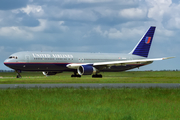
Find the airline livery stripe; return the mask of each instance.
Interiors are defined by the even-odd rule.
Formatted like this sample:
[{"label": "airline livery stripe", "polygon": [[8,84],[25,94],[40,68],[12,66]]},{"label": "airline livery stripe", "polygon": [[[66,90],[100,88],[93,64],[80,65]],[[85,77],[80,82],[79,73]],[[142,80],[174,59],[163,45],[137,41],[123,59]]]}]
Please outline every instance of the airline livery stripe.
[{"label": "airline livery stripe", "polygon": [[43,63],[35,62],[37,63],[34,62],[30,62],[32,63],[28,62],[29,63],[25,62],[10,62],[6,63],[6,62],[3,64],[71,64],[69,63]]},{"label": "airline livery stripe", "polygon": [[151,37],[146,37],[146,41],[145,39],[146,44],[149,44],[151,40]]}]

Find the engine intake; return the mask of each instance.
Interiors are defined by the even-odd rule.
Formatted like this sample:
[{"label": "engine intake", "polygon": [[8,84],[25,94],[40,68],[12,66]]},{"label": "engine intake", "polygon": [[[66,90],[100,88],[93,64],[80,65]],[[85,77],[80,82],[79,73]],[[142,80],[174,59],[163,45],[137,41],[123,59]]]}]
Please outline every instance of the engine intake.
[{"label": "engine intake", "polygon": [[89,65],[81,65],[83,66],[79,66],[77,69],[78,74],[81,75],[90,75],[97,72],[97,69]]}]

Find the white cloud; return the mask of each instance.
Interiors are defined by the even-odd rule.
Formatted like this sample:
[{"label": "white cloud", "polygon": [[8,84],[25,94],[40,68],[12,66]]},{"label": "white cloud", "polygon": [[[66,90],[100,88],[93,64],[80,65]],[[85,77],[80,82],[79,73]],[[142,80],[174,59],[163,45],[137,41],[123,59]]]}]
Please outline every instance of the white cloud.
[{"label": "white cloud", "polygon": [[159,27],[156,31],[159,36],[168,37],[174,36],[174,34],[175,36],[174,31],[168,30],[162,27],[160,29]]},{"label": "white cloud", "polygon": [[102,3],[104,6],[104,3],[112,3],[120,5],[132,5],[140,1],[138,0],[127,0],[129,1],[125,0],[65,0],[62,2],[67,4],[70,3],[91,3],[89,4]]},{"label": "white cloud", "polygon": [[[67,31],[69,28],[63,24],[65,24],[65,22],[63,21],[50,21],[43,19],[39,19],[40,25],[36,27],[26,27],[26,29],[31,31],[34,32],[42,32],[46,30],[48,31],[49,30],[54,29],[63,31]],[[55,30],[54,32],[56,32]]]},{"label": "white cloud", "polygon": [[161,22],[163,18],[163,15],[169,11],[170,7],[170,6],[172,3],[172,1],[170,0],[146,0],[149,5],[152,6],[149,10],[148,16],[149,18],[153,18],[154,20],[159,21]]},{"label": "white cloud", "polygon": [[51,17],[52,16],[56,18],[66,19],[82,21],[96,21],[97,19],[96,13],[95,15],[94,12],[88,9],[80,9],[82,10],[76,9],[65,9],[53,8],[53,9],[52,13],[50,10]]},{"label": "white cloud", "polygon": [[108,37],[111,39],[118,39],[122,37],[123,35],[120,31],[115,28],[111,28],[108,33]]},{"label": "white cloud", "polygon": [[22,39],[26,40],[30,40],[34,37],[33,36],[31,33],[27,32],[24,30],[18,27],[14,26],[10,27],[4,27],[0,28],[0,36],[3,36],[15,39],[15,40],[19,39],[23,40]]},{"label": "white cloud", "polygon": [[69,28],[63,24],[65,24],[65,22],[63,21],[58,21],[57,20],[58,24],[56,22],[52,24],[55,24],[53,25],[59,28],[60,30],[65,31],[69,30]]},{"label": "white cloud", "polygon": [[[167,49],[171,49],[174,45],[178,45],[178,38],[180,30],[180,3],[169,0],[60,0],[62,1],[56,0],[27,0],[29,1],[26,7],[7,11],[0,10],[0,35],[2,39],[0,50],[1,53],[7,51],[12,52],[16,51],[29,50],[38,50],[49,51],[53,50],[60,51],[91,51],[94,42],[101,43],[106,40],[100,48],[98,45],[97,50],[108,52],[107,48],[110,46],[116,46],[119,41],[113,42],[110,40],[126,40],[122,43],[131,45],[131,44],[137,42],[146,31],[148,27],[152,25],[157,26],[155,37],[156,41],[159,41],[164,44],[168,44],[166,48],[159,45],[156,49],[161,51],[166,54],[171,53],[178,53],[173,51],[178,51],[178,46],[169,53]],[[18,45],[17,43],[20,39],[22,45]],[[171,40],[174,40],[171,45],[167,43],[171,43]],[[12,47],[10,44],[7,45],[7,41],[8,43],[12,43]],[[11,46],[11,49],[7,49],[8,46]],[[34,40],[33,42],[25,40]],[[73,43],[74,45],[70,45],[69,43]],[[105,45],[105,48],[101,47]],[[119,48],[123,50],[123,47]],[[99,35],[97,40],[97,35]],[[127,42],[132,41],[131,43]],[[40,45],[40,41],[42,41]],[[8,40],[5,42],[3,41]]]},{"label": "white cloud", "polygon": [[104,37],[106,37],[108,33],[109,32],[105,31],[103,32],[100,26],[96,26],[98,27],[93,28],[93,32],[94,31]]},{"label": "white cloud", "polygon": [[142,29],[141,31],[139,28],[123,28],[120,30],[119,30],[115,28],[110,28],[109,30],[105,30],[103,31],[100,26],[96,26],[98,27],[93,28],[93,32],[94,31],[104,37],[106,37],[110,39],[119,39],[123,40],[131,38],[135,38],[134,37],[139,35],[143,35]]},{"label": "white cloud", "polygon": [[98,3],[111,2],[115,0],[66,0],[63,2],[68,3],[72,2],[75,3]]},{"label": "white cloud", "polygon": [[170,28],[173,28],[180,29],[180,17],[174,17],[170,18],[171,19],[167,22],[168,24],[166,25]]},{"label": "white cloud", "polygon": [[173,29],[180,29],[180,13],[179,15],[180,7],[180,3],[178,4],[172,4],[170,7],[169,11],[165,14],[166,20],[164,20],[164,23],[168,28]]},{"label": "white cloud", "polygon": [[44,12],[41,6],[29,5],[26,6],[28,7],[20,9],[21,11],[29,15],[31,13],[39,15],[42,15]]},{"label": "white cloud", "polygon": [[164,31],[165,31],[166,35],[170,36],[174,35],[172,33],[172,31],[166,30],[162,30],[165,28],[172,29],[180,29],[180,13],[179,15],[180,7],[180,3],[173,3],[172,0],[146,0],[146,1],[150,7],[149,9],[148,16],[148,17],[153,19],[156,20],[157,24],[159,25],[163,32]]},{"label": "white cloud", "polygon": [[125,18],[133,19],[137,19],[137,18],[141,19],[146,17],[146,14],[147,10],[146,9],[134,8],[130,8],[128,9],[124,9],[119,12],[119,15]]}]

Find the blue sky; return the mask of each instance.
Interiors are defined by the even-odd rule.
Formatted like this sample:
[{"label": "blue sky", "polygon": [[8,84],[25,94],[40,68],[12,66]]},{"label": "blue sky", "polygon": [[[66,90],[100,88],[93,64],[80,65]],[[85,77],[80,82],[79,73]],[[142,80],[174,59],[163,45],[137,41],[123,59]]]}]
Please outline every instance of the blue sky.
[{"label": "blue sky", "polygon": [[140,68],[140,70],[147,70],[180,69],[179,59],[180,49],[179,45],[180,45],[179,35],[180,31],[180,2],[177,0],[105,0],[0,0],[0,51],[0,69],[9,69],[2,63],[11,53],[22,51],[55,51],[66,52],[64,51],[73,52],[90,52],[113,53],[129,53],[134,47],[142,36],[150,26],[157,26],[156,31],[150,53],[149,57],[152,58],[161,57],[176,56],[176,58],[164,61],[157,61],[150,65]]}]

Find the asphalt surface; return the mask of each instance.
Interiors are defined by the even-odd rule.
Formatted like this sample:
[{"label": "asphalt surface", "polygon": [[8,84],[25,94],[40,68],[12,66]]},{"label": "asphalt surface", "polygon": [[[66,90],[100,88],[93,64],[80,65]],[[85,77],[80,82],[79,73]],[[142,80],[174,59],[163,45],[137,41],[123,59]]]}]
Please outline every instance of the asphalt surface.
[{"label": "asphalt surface", "polygon": [[82,84],[75,84],[71,83],[73,84],[0,84],[0,89],[7,89],[11,88],[9,89],[22,88],[28,88],[26,89],[33,88],[157,88],[155,87],[162,88],[180,88],[180,83],[156,83],[158,84],[154,83],[92,83],[88,84],[90,83]]}]

